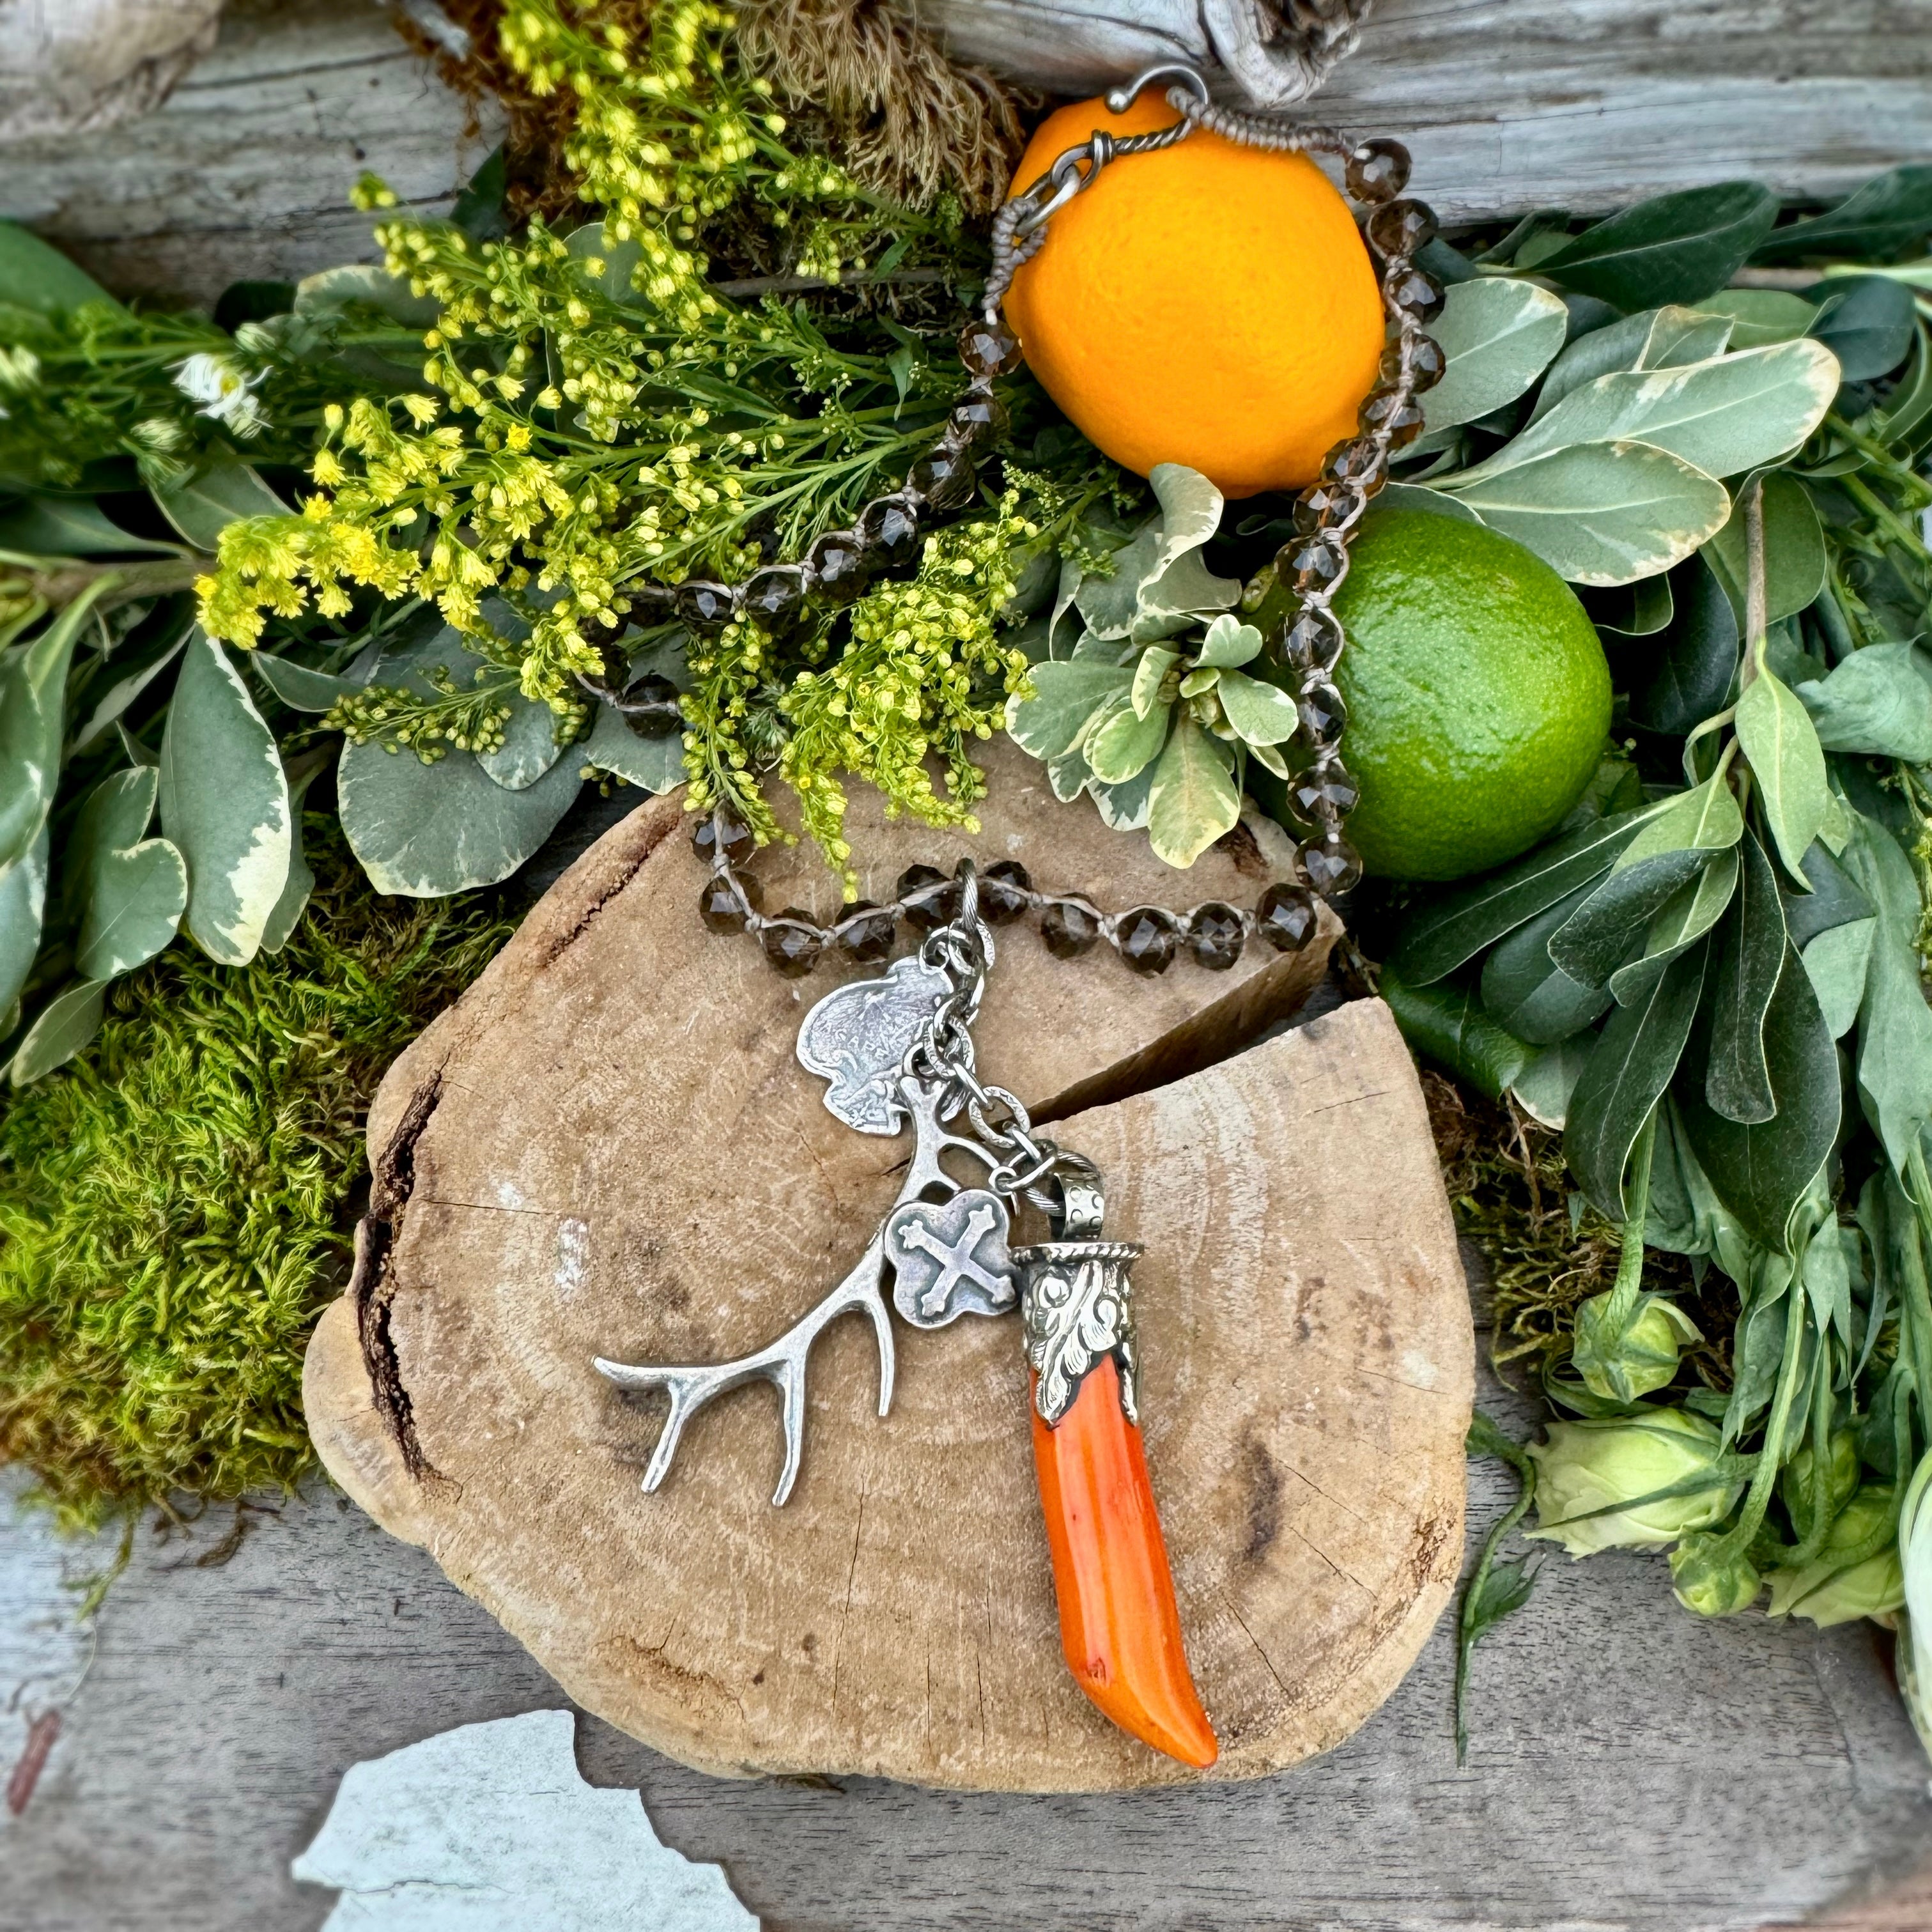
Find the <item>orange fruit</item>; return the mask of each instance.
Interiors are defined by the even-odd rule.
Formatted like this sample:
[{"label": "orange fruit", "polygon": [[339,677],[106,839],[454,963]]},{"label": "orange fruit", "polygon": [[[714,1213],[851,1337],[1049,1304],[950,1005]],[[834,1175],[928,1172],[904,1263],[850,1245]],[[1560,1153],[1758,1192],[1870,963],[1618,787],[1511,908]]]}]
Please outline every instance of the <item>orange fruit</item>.
[{"label": "orange fruit", "polygon": [[[1200,470],[1229,498],[1307,485],[1334,443],[1355,432],[1357,409],[1373,382],[1385,332],[1377,280],[1346,202],[1306,157],[1251,149],[1198,128],[1171,150],[1115,158],[1096,182],[1052,216],[1045,246],[1018,272],[1004,309],[1035,375],[1070,418],[1107,455],[1140,475],[1168,460]],[[1057,156],[1102,128],[1123,136],[1171,124],[1175,112],[1151,92],[1116,116],[1098,98],[1058,110],[1036,131],[1015,178],[1016,193],[1046,173]]]}]

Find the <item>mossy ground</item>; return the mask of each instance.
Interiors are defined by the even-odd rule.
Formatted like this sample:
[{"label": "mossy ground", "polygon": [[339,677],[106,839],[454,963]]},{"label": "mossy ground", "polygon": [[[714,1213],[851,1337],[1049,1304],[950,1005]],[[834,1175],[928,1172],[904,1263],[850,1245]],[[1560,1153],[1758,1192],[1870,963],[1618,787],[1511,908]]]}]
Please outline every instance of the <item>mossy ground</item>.
[{"label": "mossy ground", "polygon": [[100,1040],[70,1066],[0,1101],[0,1462],[22,1463],[64,1519],[81,1525],[187,1496],[215,1501],[295,1482],[311,1460],[299,1402],[302,1354],[312,1324],[347,1273],[368,1100],[388,1060],[479,972],[514,928],[497,894],[428,903],[377,897],[347,856],[332,820],[310,814],[304,828],[319,883],[310,908],[284,950],[239,970],[214,966],[184,943],[115,986]]}]

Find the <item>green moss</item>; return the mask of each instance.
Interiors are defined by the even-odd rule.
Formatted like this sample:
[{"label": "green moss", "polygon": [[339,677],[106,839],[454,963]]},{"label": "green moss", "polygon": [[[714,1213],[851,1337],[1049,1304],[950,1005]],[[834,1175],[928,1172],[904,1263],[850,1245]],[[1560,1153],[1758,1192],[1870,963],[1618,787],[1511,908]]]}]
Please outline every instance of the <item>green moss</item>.
[{"label": "green moss", "polygon": [[0,1117],[0,1461],[24,1463],[64,1518],[82,1524],[182,1496],[215,1500],[295,1481],[311,1459],[299,1403],[302,1354],[314,1321],[346,1276],[364,1160],[361,1135],[367,1103],[387,1063],[481,970],[514,928],[496,895],[427,903],[377,898],[344,851],[332,821],[311,814],[304,827],[319,882],[310,908],[283,952],[239,970],[216,967],[183,944],[115,986],[101,1039],[71,1066],[10,1096]]}]

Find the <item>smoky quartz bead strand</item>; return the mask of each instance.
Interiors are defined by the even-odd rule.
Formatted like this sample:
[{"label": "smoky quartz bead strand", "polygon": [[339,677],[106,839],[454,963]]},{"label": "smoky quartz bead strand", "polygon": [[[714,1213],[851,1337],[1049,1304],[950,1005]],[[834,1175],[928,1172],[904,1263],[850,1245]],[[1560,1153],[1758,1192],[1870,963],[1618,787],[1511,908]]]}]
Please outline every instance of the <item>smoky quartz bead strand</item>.
[{"label": "smoky quartz bead strand", "polygon": [[892,952],[896,936],[896,923],[891,913],[869,902],[859,901],[847,907],[835,926],[832,936],[835,945],[847,958],[860,963],[872,963],[885,958]]},{"label": "smoky quartz bead strand", "polygon": [[1378,139],[1364,142],[1349,154],[1345,168],[1345,182],[1349,194],[1360,202],[1377,204],[1393,201],[1407,184],[1412,167],[1410,155],[1404,146],[1391,140]]},{"label": "smoky quartz bead strand", "polygon": [[1257,907],[1257,930],[1276,950],[1298,951],[1306,946],[1314,934],[1319,922],[1315,898],[1308,890],[1298,885],[1277,884],[1270,885],[1263,894]]},{"label": "smoky quartz bead strand", "polygon": [[1090,950],[1102,936],[1099,916],[1090,908],[1076,902],[1058,899],[1047,907],[1041,920],[1040,931],[1043,943],[1055,957],[1064,959],[1075,958]]},{"label": "smoky quartz bead strand", "polygon": [[1333,898],[1353,889],[1360,880],[1364,873],[1360,856],[1346,839],[1335,832],[1304,847],[1300,855],[1300,870],[1312,889],[1324,898]]},{"label": "smoky quartz bead strand", "polygon": [[712,932],[726,934],[742,932],[746,928],[748,913],[758,913],[762,903],[762,891],[754,878],[735,878],[720,872],[707,881],[700,894],[699,908],[700,920]]},{"label": "smoky quartz bead strand", "polygon": [[817,966],[823,954],[824,940],[808,914],[800,908],[787,908],[759,932],[760,942],[769,961],[783,977],[791,978],[806,976]]},{"label": "smoky quartz bead strand", "polygon": [[1196,908],[1187,920],[1186,938],[1193,957],[1200,965],[1211,970],[1228,970],[1238,962],[1245,946],[1245,925],[1240,913],[1225,902],[1208,902]]},{"label": "smoky quartz bead strand", "polygon": [[816,594],[834,604],[849,602],[863,592],[872,574],[864,545],[855,531],[835,531],[822,534],[811,546],[805,561]]},{"label": "smoky quartz bead strand", "polygon": [[960,907],[959,886],[934,868],[918,864],[905,869],[896,882],[894,896],[902,905],[907,921],[920,932],[932,932],[957,916]]},{"label": "smoky quartz bead strand", "polygon": [[1115,944],[1123,960],[1135,972],[1150,976],[1165,972],[1176,956],[1177,925],[1172,916],[1158,908],[1143,905],[1121,915],[1115,925]]},{"label": "smoky quartz bead strand", "polygon": [[728,809],[722,807],[700,817],[692,824],[692,847],[701,860],[711,865],[737,864],[750,856],[755,843],[752,831]]},{"label": "smoky quartz bead strand", "polygon": [[1007,924],[1024,915],[1031,903],[1031,880],[1024,867],[1016,861],[1001,861],[992,866],[980,875],[980,913],[991,925]]}]

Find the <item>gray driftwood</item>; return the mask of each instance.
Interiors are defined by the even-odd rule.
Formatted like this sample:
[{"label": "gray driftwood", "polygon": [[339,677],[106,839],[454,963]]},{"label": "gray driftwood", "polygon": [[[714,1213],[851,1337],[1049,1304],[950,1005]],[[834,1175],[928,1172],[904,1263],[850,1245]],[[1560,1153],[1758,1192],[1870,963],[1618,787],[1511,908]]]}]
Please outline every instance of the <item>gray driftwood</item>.
[{"label": "gray driftwood", "polygon": [[[676,797],[644,806],[564,875],[489,971],[389,1072],[371,1113],[380,1232],[360,1285],[318,1328],[304,1390],[310,1429],[332,1474],[388,1528],[430,1550],[586,1707],[683,1760],[718,1772],[864,1772],[969,1788],[1080,1790],[1156,1783],[1187,1774],[1100,1719],[1064,1672],[1033,1469],[1017,1322],[968,1319],[936,1334],[901,1330],[892,1414],[877,1417],[871,1332],[858,1318],[828,1331],[812,1356],[805,1473],[784,1508],[769,1502],[779,1451],[770,1390],[740,1390],[698,1415],[661,1492],[638,1492],[657,1420],[596,1377],[590,1358],[698,1363],[743,1354],[788,1328],[852,1264],[898,1190],[906,1144],[844,1129],[793,1054],[806,1003],[858,968],[782,981],[748,943],[708,935],[694,916],[704,874]],[[1137,1271],[1146,1433],[1196,1672],[1224,1744],[1216,1777],[1256,1776],[1334,1745],[1394,1687],[1446,1601],[1459,1541],[1472,1349],[1452,1234],[1414,1069],[1384,1007],[1367,1001],[1242,1053],[1318,978],[1331,928],[1300,955],[1254,946],[1234,970],[1137,979],[1108,953],[1059,963],[1024,926],[1007,931],[976,1034],[982,1078],[1010,1087],[1107,1174],[1110,1224],[1148,1246]],[[1251,901],[1288,860],[1280,830],[1261,820],[1178,874],[1047,790],[1042,769],[999,740],[976,838],[884,821],[876,794],[855,796],[846,829],[877,899],[907,862],[1010,855],[1041,879],[1120,905],[1184,895]],[[830,898],[830,875],[803,850],[759,862],[767,905]]]}]

